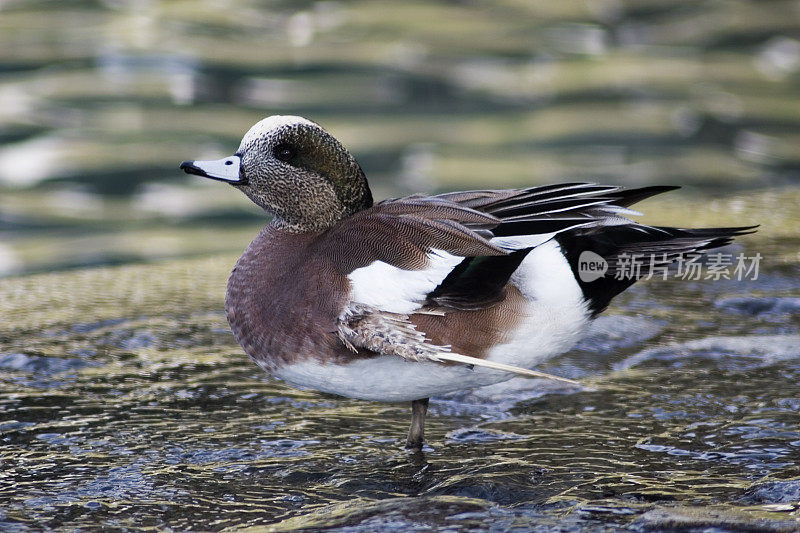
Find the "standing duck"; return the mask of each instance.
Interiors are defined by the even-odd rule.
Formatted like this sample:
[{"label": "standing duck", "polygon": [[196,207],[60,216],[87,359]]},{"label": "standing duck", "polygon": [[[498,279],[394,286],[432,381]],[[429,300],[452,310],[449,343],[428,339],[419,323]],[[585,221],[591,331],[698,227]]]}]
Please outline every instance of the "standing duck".
[{"label": "standing duck", "polygon": [[[684,255],[721,246],[753,228],[682,229],[641,225],[629,219],[631,204],[677,187],[656,186],[633,189],[587,183],[567,183],[520,189],[464,191],[431,196],[415,195],[375,203],[361,166],[342,144],[315,122],[297,116],[271,116],[255,124],[245,135],[235,155],[212,161],[184,161],[180,166],[185,172],[225,182],[238,189],[274,217],[240,257],[229,279],[225,307],[230,326],[241,347],[264,370],[292,385],[365,400],[412,402],[412,422],[406,447],[420,450],[424,437],[424,420],[430,396],[500,382],[518,374],[541,375],[530,369],[571,348],[611,299],[642,277]],[[627,276],[619,275],[626,256],[655,257]],[[581,275],[586,255],[605,272]]]}]

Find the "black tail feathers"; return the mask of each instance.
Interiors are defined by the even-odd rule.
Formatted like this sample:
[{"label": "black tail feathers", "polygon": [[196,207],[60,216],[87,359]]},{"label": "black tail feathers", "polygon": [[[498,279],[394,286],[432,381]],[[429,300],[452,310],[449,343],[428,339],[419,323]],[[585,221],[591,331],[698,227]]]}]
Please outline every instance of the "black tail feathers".
[{"label": "black tail feathers", "polygon": [[[680,257],[730,244],[735,237],[754,232],[757,226],[741,227],[686,229],[629,224],[576,229],[558,234],[554,239],[559,243],[588,302],[593,317],[603,311],[614,297],[624,291],[639,279],[652,274],[656,268],[663,268]],[[647,188],[633,191],[647,194],[627,203],[628,197],[619,204],[625,206],[664,190],[650,193]],[[604,269],[603,275],[597,275]]]}]

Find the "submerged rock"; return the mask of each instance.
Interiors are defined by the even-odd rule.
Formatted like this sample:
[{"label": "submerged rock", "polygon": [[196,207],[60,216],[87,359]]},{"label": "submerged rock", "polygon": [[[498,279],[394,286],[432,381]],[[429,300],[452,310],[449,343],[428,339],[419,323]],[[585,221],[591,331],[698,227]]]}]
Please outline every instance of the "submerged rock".
[{"label": "submerged rock", "polygon": [[76,370],[88,366],[92,366],[91,362],[85,361],[80,359],[39,356],[31,356],[21,353],[0,354],[0,368],[16,371],[40,374],[54,374]]},{"label": "submerged rock", "polygon": [[503,440],[517,440],[526,438],[525,436],[513,433],[476,427],[455,429],[447,434],[447,440],[457,442],[466,442],[485,443]]},{"label": "submerged rock", "polygon": [[766,314],[779,314],[796,313],[800,312],[800,298],[794,297],[753,297],[732,297],[720,298],[714,303],[715,307],[731,312],[743,313],[754,316]]},{"label": "submerged rock", "polygon": [[791,480],[770,481],[756,484],[747,490],[741,500],[748,503],[771,504],[784,503],[800,505],[800,479],[789,479]]},{"label": "submerged rock", "polygon": [[662,326],[654,321],[643,318],[623,315],[611,315],[609,316],[600,316],[590,325],[586,334],[582,341],[577,344],[574,349],[588,352],[607,353],[623,348],[634,346],[654,337],[662,332]]},{"label": "submerged rock", "polygon": [[[404,531],[430,531],[433,525],[446,526],[456,523],[463,528],[466,524],[477,528],[490,519],[496,520],[512,516],[512,513],[503,510],[484,500],[474,498],[447,496],[423,496],[416,498],[387,498],[380,501],[370,501],[356,500],[351,502],[335,504],[317,508],[305,514],[293,517],[273,525],[274,529],[279,531],[336,529],[353,532],[368,532],[381,530]],[[457,517],[458,523],[452,520]]]},{"label": "submerged rock", "polygon": [[712,530],[787,533],[797,531],[800,526],[800,521],[794,520],[775,520],[758,517],[743,511],[715,508],[706,506],[700,507],[688,507],[664,507],[651,510],[645,513],[635,521],[634,525],[647,530],[693,530],[701,528],[712,528]]},{"label": "submerged rock", "polygon": [[615,370],[623,370],[648,361],[675,361],[693,358],[701,358],[721,361],[720,366],[725,368],[732,367],[765,367],[775,363],[800,357],[800,335],[753,335],[751,336],[716,336],[647,349],[627,358],[614,366]]}]

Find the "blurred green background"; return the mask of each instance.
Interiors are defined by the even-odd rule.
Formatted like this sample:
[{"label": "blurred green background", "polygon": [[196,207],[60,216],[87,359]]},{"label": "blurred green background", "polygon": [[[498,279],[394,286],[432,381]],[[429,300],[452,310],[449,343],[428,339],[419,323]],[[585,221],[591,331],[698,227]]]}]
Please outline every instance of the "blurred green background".
[{"label": "blurred green background", "polygon": [[300,114],[320,123],[351,148],[370,178],[377,198],[413,192],[528,185],[567,180],[592,180],[633,186],[656,183],[685,185],[683,192],[648,206],[661,221],[683,224],[762,223],[762,236],[797,236],[800,171],[800,3],[796,0],[611,0],[374,2],[360,1],[287,2],[258,0],[194,1],[117,0],[73,1],[2,0],[0,12],[0,275],[242,250],[266,217],[234,189],[183,174],[176,168],[183,159],[223,157],[233,152],[244,132],[259,119],[272,114]]},{"label": "blurred green background", "polygon": [[[222,530],[277,523],[280,530],[445,530],[638,531],[679,527],[721,531],[790,531],[798,529],[800,370],[800,0],[301,1],[0,0],[0,278],[0,420],[0,530],[117,529]],[[247,359],[228,330],[223,309],[226,275],[267,217],[232,187],[179,172],[181,160],[227,157],[253,122],[275,113],[303,115],[322,124],[352,150],[370,178],[375,196],[585,180],[627,185],[678,184],[684,189],[643,202],[646,222],[682,226],[762,225],[757,233],[738,239],[729,252],[763,256],[758,280],[671,280],[638,284],[619,297],[583,343],[541,370],[598,383],[599,387],[571,394],[522,379],[431,403],[429,463],[398,453],[408,422],[408,406],[363,402],[292,389],[269,378]],[[84,266],[145,263],[105,269]]]}]

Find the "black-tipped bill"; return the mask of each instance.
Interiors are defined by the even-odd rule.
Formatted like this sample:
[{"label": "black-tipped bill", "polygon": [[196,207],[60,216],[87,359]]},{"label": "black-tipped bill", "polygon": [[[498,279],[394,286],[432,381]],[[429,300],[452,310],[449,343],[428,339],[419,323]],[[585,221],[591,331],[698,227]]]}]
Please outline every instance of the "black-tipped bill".
[{"label": "black-tipped bill", "polygon": [[241,158],[235,155],[218,160],[196,161],[185,161],[181,163],[180,168],[188,174],[192,174],[217,180],[237,185],[245,184],[246,180],[241,176],[240,169]]}]

